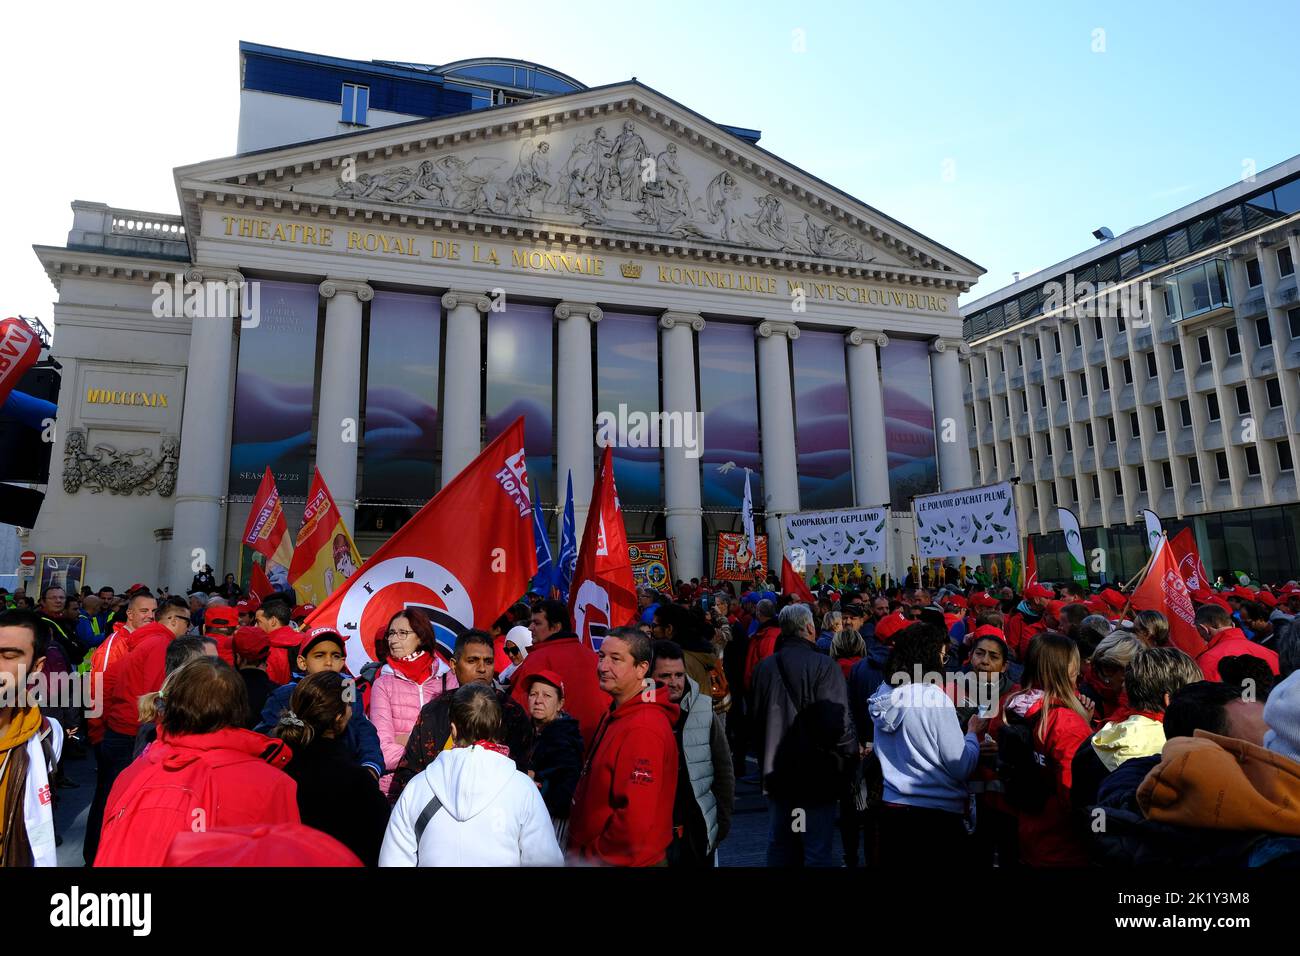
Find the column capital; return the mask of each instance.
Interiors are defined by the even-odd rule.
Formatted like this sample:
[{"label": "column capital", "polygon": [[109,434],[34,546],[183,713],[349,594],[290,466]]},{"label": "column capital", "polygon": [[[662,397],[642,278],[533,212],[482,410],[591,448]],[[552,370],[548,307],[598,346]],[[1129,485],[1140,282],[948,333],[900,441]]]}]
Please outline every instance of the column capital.
[{"label": "column capital", "polygon": [[353,294],[361,302],[371,301],[375,295],[373,289],[368,283],[361,281],[333,278],[328,278],[319,285],[319,293],[323,298],[332,299],[340,292]]},{"label": "column capital", "polygon": [[878,349],[889,346],[889,337],[884,333],[879,331],[860,329],[854,329],[845,335],[845,343],[854,346],[859,346],[870,343],[876,345]]},{"label": "column capital", "polygon": [[584,316],[593,323],[597,323],[603,319],[603,312],[596,304],[570,301],[560,301],[554,308],[554,314],[557,319],[562,321],[575,316]]},{"label": "column capital", "polygon": [[706,323],[702,316],[696,313],[690,313],[672,310],[663,312],[659,320],[659,327],[666,330],[674,328],[679,323],[688,326],[696,332],[701,332],[705,327]]},{"label": "column capital", "polygon": [[768,320],[760,323],[755,329],[755,336],[761,338],[768,338],[774,335],[784,335],[792,341],[798,338],[800,334],[800,330],[796,324]]},{"label": "column capital", "polygon": [[441,305],[449,310],[454,309],[462,305],[472,305],[481,313],[487,313],[491,308],[491,301],[484,293],[467,290],[458,290],[452,289],[444,293],[441,297]]},{"label": "column capital", "polygon": [[930,342],[930,349],[931,353],[941,354],[949,350],[955,351],[958,355],[965,356],[970,354],[970,347],[962,338],[944,337],[937,337]]},{"label": "column capital", "polygon": [[184,277],[187,282],[224,282],[234,284],[242,284],[245,280],[243,274],[238,271],[218,266],[207,266],[196,264],[185,269]]}]

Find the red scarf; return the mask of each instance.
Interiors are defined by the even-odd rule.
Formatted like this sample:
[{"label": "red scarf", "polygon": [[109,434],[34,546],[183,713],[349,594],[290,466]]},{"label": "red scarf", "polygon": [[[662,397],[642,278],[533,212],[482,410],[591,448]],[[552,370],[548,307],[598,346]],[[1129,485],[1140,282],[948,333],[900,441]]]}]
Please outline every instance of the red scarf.
[{"label": "red scarf", "polygon": [[510,757],[510,751],[508,746],[483,739],[474,742],[473,746],[481,747],[493,751],[506,757]]},{"label": "red scarf", "polygon": [[412,655],[405,658],[389,657],[387,663],[397,672],[417,685],[421,685],[432,676],[433,668],[433,656],[423,649],[419,649]]}]

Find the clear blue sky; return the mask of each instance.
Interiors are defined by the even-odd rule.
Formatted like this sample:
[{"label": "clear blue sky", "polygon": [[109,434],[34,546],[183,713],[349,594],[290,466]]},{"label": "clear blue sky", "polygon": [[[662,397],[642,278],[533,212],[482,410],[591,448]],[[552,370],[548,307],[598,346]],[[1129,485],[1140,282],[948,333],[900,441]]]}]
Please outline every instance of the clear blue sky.
[{"label": "clear blue sky", "polygon": [[[1117,234],[1239,180],[1246,159],[1263,169],[1300,152],[1299,61],[1300,7],[1295,1],[1074,3],[918,2],[716,4],[700,2],[609,3],[432,3],[287,7],[235,1],[213,18],[161,4],[156,16],[90,6],[69,25],[55,5],[23,13],[23,41],[0,68],[8,88],[42,92],[13,101],[9,123],[30,147],[0,154],[0,170],[18,208],[0,233],[0,270],[5,312],[49,316],[54,293],[29,248],[33,242],[62,244],[72,219],[67,205],[74,197],[157,211],[176,211],[172,167],[233,153],[238,105],[237,42],[241,39],[341,56],[441,63],[476,55],[516,56],[550,65],[594,86],[634,76],[716,121],[762,129],[763,146],[985,266],[988,272],[975,297],[1090,246],[1092,229],[1106,224]],[[1095,30],[1104,30],[1104,52],[1094,52]],[[803,30],[804,51],[795,50],[795,30]]]}]

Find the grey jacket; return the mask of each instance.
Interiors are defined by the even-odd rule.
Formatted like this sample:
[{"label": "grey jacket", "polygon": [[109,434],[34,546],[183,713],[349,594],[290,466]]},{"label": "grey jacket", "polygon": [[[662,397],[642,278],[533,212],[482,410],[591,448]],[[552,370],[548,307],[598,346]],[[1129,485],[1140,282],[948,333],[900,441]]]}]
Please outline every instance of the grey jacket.
[{"label": "grey jacket", "polygon": [[806,640],[780,640],[774,653],[757,665],[754,676],[752,698],[764,792],[783,800],[805,800],[812,804],[835,802],[846,791],[858,758],[858,742],[848,706],[847,685],[839,663],[818,652],[814,644]]},{"label": "grey jacket", "polygon": [[709,852],[713,851],[729,831],[734,802],[735,785],[733,764],[723,725],[713,712],[711,697],[703,696],[697,681],[687,676],[688,690],[681,702],[684,718],[681,728],[680,742],[693,793],[705,822]]}]

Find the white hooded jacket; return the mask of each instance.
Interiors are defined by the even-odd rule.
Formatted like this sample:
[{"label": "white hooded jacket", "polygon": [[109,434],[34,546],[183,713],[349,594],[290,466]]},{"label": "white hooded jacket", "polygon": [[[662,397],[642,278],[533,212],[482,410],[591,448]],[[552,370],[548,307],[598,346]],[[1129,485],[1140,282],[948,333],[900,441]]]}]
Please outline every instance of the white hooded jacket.
[{"label": "white hooded jacket", "polygon": [[[489,867],[562,866],[563,858],[548,810],[535,783],[508,757],[483,747],[473,746],[442,751],[430,765],[406,785],[391,815],[378,863],[382,867],[485,866]],[[436,795],[442,806],[427,822],[416,846],[415,823]]]}]

